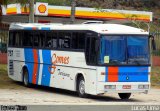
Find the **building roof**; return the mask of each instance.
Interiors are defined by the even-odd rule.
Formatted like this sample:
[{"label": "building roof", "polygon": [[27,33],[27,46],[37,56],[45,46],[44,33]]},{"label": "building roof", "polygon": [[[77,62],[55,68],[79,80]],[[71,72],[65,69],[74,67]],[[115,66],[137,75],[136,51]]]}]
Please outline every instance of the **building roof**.
[{"label": "building roof", "polygon": [[102,34],[140,34],[144,35],[145,34],[149,34],[149,32],[145,31],[145,30],[129,26],[117,24],[72,24],[74,25],[68,24],[65,25],[61,24],[43,24],[31,23],[33,24],[25,23],[17,23],[15,24],[11,24],[10,26],[10,30],[88,30],[96,32]]}]

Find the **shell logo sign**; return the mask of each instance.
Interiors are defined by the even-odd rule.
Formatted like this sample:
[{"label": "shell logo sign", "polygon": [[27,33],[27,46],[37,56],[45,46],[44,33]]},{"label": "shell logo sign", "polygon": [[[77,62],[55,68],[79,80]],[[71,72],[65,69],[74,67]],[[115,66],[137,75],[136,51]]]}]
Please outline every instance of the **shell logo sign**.
[{"label": "shell logo sign", "polygon": [[42,4],[38,6],[38,11],[41,13],[45,13],[47,9],[45,5],[43,4]]},{"label": "shell logo sign", "polygon": [[41,16],[45,15],[44,16],[48,15],[48,3],[44,3],[38,2],[36,4],[36,10],[35,14],[38,15],[43,15]]}]

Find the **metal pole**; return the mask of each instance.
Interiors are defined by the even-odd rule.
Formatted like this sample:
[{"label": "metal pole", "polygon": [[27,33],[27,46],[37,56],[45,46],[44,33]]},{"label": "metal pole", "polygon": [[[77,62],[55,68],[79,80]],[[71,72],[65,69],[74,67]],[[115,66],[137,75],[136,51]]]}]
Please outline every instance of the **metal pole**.
[{"label": "metal pole", "polygon": [[76,0],[72,0],[71,5],[71,10],[70,23],[73,24],[74,24],[75,20],[75,16],[76,4]]},{"label": "metal pole", "polygon": [[29,2],[29,23],[34,23],[34,0],[28,0]]}]

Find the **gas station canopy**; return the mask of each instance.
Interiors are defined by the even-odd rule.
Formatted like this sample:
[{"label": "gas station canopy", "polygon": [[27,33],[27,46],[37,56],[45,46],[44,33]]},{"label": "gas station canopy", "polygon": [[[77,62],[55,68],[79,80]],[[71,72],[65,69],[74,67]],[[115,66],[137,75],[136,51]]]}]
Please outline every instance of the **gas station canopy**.
[{"label": "gas station canopy", "polygon": [[[75,17],[81,19],[90,19],[107,20],[138,20],[147,22],[151,22],[152,20],[152,12],[140,11],[125,10],[107,9],[102,9],[90,8],[80,7],[76,7]],[[35,5],[35,15],[39,16],[43,16],[50,17],[48,16],[61,17],[70,17],[70,15],[71,7],[67,6],[58,6],[48,5],[48,3],[43,3],[37,2]],[[28,3],[26,6],[22,6],[19,4],[10,4],[7,6],[2,6],[2,15],[24,15],[29,14],[29,12]]]}]

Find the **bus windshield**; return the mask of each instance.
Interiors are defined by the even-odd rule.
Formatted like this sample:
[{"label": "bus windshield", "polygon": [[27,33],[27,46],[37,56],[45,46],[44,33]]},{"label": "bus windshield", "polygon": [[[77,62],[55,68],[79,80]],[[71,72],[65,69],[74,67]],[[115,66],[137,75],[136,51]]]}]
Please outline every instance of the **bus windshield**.
[{"label": "bus windshield", "polygon": [[149,41],[148,36],[139,35],[141,36],[133,35],[116,35],[112,36],[106,35],[102,35],[100,42],[100,50],[99,63],[101,64],[118,65],[149,65],[150,61],[149,54]]}]

